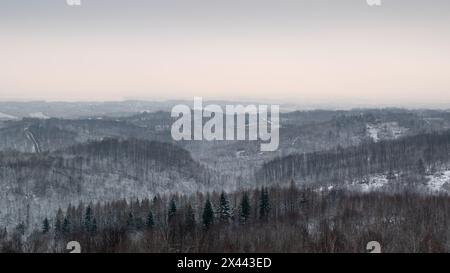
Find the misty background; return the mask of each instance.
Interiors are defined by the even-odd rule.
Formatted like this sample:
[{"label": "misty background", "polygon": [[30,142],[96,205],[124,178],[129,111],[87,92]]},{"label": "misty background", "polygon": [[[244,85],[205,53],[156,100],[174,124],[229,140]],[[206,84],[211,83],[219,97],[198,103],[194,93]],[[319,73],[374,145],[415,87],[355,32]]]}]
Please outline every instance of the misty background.
[{"label": "misty background", "polygon": [[335,105],[449,106],[450,102],[450,54],[449,1],[384,0],[381,7],[371,7],[363,0],[324,1],[286,0],[279,1],[253,0],[240,1],[194,0],[187,1],[175,0],[161,1],[83,0],[81,7],[69,7],[64,0],[1,0],[0,8],[0,100],[101,101],[136,99],[146,100],[183,99],[191,100],[193,96],[202,96],[206,99],[252,100],[309,104],[325,103]]}]

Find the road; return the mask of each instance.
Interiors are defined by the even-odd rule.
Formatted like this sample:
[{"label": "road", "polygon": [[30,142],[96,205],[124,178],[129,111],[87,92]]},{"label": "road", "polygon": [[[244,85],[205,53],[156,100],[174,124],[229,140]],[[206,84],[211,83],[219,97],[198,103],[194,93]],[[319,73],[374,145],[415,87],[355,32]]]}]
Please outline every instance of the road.
[{"label": "road", "polygon": [[42,152],[40,147],[37,141],[32,133],[29,129],[30,128],[25,128],[24,131],[25,134],[29,140],[33,142],[35,152],[39,154]]}]

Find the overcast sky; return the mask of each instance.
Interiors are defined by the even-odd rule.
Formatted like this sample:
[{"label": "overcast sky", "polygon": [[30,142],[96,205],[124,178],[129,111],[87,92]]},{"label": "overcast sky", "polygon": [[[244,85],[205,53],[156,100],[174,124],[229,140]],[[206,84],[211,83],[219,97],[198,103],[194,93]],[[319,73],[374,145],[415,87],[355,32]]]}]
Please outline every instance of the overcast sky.
[{"label": "overcast sky", "polygon": [[60,100],[118,100],[132,98],[155,99],[190,99],[194,96],[202,96],[208,99],[262,99],[303,103],[316,102],[391,104],[450,103],[450,0],[383,0],[381,7],[369,7],[365,0],[271,0],[82,0],[81,7],[69,7],[64,0],[0,0],[0,100],[25,99]]}]

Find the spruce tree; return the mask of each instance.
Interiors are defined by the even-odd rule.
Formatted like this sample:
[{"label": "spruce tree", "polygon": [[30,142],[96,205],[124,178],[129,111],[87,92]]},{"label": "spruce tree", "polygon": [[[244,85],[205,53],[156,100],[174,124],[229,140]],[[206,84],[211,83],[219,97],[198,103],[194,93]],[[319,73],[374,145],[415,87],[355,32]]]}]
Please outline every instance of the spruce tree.
[{"label": "spruce tree", "polygon": [[65,217],[63,221],[62,230],[63,233],[67,233],[70,232],[70,223],[67,217]]},{"label": "spruce tree", "polygon": [[60,233],[62,230],[63,214],[61,209],[59,209],[57,213],[56,219],[55,222],[55,231],[56,233]]},{"label": "spruce tree", "polygon": [[168,219],[169,223],[173,220],[176,214],[177,210],[176,204],[174,199],[171,199],[169,207],[168,215]]},{"label": "spruce tree", "polygon": [[231,217],[231,212],[229,203],[226,196],[225,192],[222,192],[220,196],[219,203],[219,207],[218,211],[219,217],[220,222],[224,224],[228,224]]},{"label": "spruce tree", "polygon": [[50,229],[50,226],[49,221],[46,217],[43,222],[43,226],[42,231],[43,229],[43,233],[48,233]]},{"label": "spruce tree", "polygon": [[261,191],[260,200],[260,208],[259,206],[260,212],[259,210],[260,215],[260,219],[264,221],[267,220],[270,208],[269,200],[269,196],[268,191],[267,189],[263,187]]},{"label": "spruce tree", "polygon": [[187,206],[186,213],[185,222],[186,230],[189,232],[193,231],[195,228],[196,224],[195,213],[191,205],[190,204]]},{"label": "spruce tree", "polygon": [[249,218],[251,209],[249,197],[247,193],[244,193],[240,205],[240,219],[242,222],[246,222]]},{"label": "spruce tree", "polygon": [[153,229],[154,225],[154,220],[152,211],[149,211],[146,221],[146,228],[149,229]]},{"label": "spruce tree", "polygon": [[84,228],[86,232],[89,232],[91,230],[93,214],[92,216],[92,210],[90,206],[89,205],[86,209],[84,223]]},{"label": "spruce tree", "polygon": [[212,205],[209,199],[209,197],[206,201],[205,206],[203,212],[203,225],[206,230],[213,224],[214,220],[214,213]]}]

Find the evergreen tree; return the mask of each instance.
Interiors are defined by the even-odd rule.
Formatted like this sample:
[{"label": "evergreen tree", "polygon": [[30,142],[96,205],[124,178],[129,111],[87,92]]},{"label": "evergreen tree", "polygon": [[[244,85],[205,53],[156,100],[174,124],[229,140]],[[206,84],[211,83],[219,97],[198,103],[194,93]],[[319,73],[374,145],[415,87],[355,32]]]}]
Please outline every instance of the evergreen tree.
[{"label": "evergreen tree", "polygon": [[42,231],[43,229],[43,233],[48,233],[50,229],[50,226],[49,221],[46,217],[43,222],[43,226]]},{"label": "evergreen tree", "polygon": [[97,232],[97,222],[95,218],[94,218],[92,222],[91,228],[90,231],[91,235],[95,235]]},{"label": "evergreen tree", "polygon": [[286,206],[288,213],[292,215],[296,212],[297,208],[297,202],[299,201],[301,202],[298,197],[299,197],[298,190],[294,180],[292,179],[289,186],[288,193],[286,199]]},{"label": "evergreen tree", "polygon": [[92,214],[92,210],[90,206],[89,205],[86,209],[85,215],[84,224],[85,231],[89,232],[91,230],[92,224],[92,220],[93,216]]},{"label": "evergreen tree", "polygon": [[226,195],[225,192],[222,192],[220,196],[219,203],[219,212],[218,210],[219,218],[221,223],[228,224],[231,217],[231,212],[229,203]]},{"label": "evergreen tree", "polygon": [[172,221],[176,215],[177,209],[176,204],[174,199],[171,199],[169,207],[168,215],[168,219],[169,223],[172,222]]},{"label": "evergreen tree", "polygon": [[129,212],[128,217],[126,223],[128,231],[129,230],[133,230],[135,227],[135,222],[134,217],[132,212]]},{"label": "evergreen tree", "polygon": [[185,223],[186,229],[189,233],[190,232],[194,230],[196,225],[195,213],[191,205],[190,204],[187,206],[186,213]]},{"label": "evergreen tree", "polygon": [[63,221],[62,230],[63,233],[67,233],[70,232],[70,223],[67,217],[65,217]]},{"label": "evergreen tree", "polygon": [[56,219],[55,222],[55,231],[56,233],[60,233],[62,230],[63,214],[61,209],[59,209],[57,213]]},{"label": "evergreen tree", "polygon": [[206,201],[205,206],[203,212],[203,225],[205,229],[209,229],[209,227],[213,224],[214,220],[214,213],[212,205],[209,199],[209,197]]},{"label": "evergreen tree", "polygon": [[167,220],[168,222],[168,228],[169,226],[168,232],[169,240],[170,244],[174,244],[176,240],[176,236],[178,233],[179,227],[176,215],[177,215],[177,209],[176,204],[174,199],[172,198],[169,205],[168,216]]},{"label": "evergreen tree", "polygon": [[270,208],[269,199],[269,194],[267,189],[263,187],[261,191],[260,199],[260,203],[259,210],[260,208],[259,214],[261,220],[267,220]]},{"label": "evergreen tree", "polygon": [[251,209],[249,197],[247,193],[244,193],[240,205],[240,219],[242,222],[246,222],[249,218]]},{"label": "evergreen tree", "polygon": [[149,229],[153,229],[154,225],[154,220],[152,211],[149,211],[146,222],[146,228]]}]

